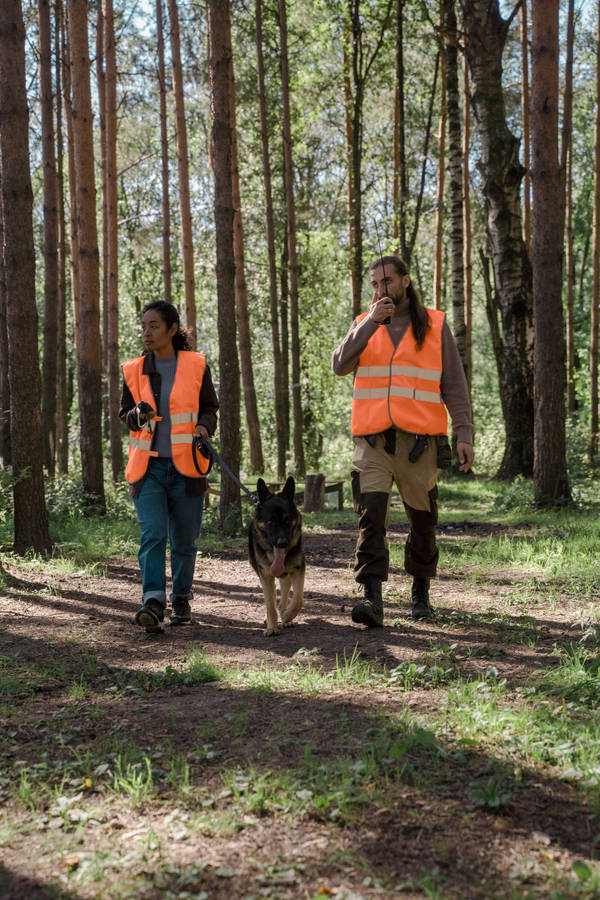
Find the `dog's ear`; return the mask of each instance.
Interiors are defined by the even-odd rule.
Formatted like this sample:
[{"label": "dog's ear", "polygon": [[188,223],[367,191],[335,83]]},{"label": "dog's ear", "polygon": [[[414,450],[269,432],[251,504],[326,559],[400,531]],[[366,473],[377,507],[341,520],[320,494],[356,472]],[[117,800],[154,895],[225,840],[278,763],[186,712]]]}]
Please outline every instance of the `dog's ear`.
[{"label": "dog's ear", "polygon": [[268,499],[271,494],[265,482],[262,478],[259,478],[257,482],[257,491],[260,503],[264,503]]},{"label": "dog's ear", "polygon": [[287,500],[292,503],[294,502],[295,492],[295,482],[293,477],[289,476],[282,491],[281,490],[281,495]]}]

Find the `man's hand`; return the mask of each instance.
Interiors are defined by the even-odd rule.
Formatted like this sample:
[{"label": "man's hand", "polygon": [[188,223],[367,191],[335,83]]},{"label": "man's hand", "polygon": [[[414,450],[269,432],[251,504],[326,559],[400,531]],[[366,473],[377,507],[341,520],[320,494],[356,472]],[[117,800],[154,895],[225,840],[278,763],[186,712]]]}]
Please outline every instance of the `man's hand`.
[{"label": "man's hand", "polygon": [[203,425],[198,424],[195,428],[195,435],[198,437],[202,437],[208,439],[209,436],[207,428]]},{"label": "man's hand", "polygon": [[472,445],[462,441],[457,441],[457,454],[459,462],[459,471],[468,472],[473,465],[474,457],[474,449]]},{"label": "man's hand", "polygon": [[385,319],[392,316],[395,308],[392,299],[388,297],[377,298],[374,296],[372,300],[370,311],[370,317],[381,325]]}]

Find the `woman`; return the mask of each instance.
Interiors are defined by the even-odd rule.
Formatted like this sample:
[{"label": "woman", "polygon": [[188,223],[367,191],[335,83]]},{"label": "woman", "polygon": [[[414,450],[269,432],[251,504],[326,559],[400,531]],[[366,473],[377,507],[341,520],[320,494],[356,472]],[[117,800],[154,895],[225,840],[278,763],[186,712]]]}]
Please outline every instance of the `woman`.
[{"label": "woman", "polygon": [[196,555],[196,541],[200,530],[209,461],[199,453],[195,463],[192,448],[194,436],[210,437],[215,431],[219,405],[205,357],[191,350],[186,332],[182,330],[177,309],[167,301],[155,301],[144,307],[142,332],[145,354],[124,363],[120,417],[130,430],[129,458],[126,473],[140,528],[140,547],[138,556],[142,577],[142,605],[135,617],[135,623],[150,633],[160,632],[166,606],[166,543],[170,541],[172,581],[171,601],[172,605],[171,625],[189,624],[191,619],[192,586]]}]

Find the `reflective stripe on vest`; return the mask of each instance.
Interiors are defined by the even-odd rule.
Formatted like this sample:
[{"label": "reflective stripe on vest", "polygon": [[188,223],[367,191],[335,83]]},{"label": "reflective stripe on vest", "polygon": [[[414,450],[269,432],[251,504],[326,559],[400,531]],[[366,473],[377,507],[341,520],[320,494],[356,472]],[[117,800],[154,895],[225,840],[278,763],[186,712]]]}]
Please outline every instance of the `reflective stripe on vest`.
[{"label": "reflective stripe on vest", "polygon": [[[204,355],[190,351],[178,351],[176,373],[169,400],[171,424],[171,447],[173,464],[184,476],[196,478],[201,477],[193,464],[192,443],[198,416],[198,402],[206,364]],[[159,454],[151,449],[153,436],[147,428],[137,431],[130,431],[129,458],[126,470],[126,481],[132,483],[142,478],[147,469],[149,458]],[[127,361],[122,367],[124,378],[136,404],[145,399],[154,409],[155,403],[151,388],[149,375],[143,373],[144,356]],[[199,455],[199,464],[203,473],[207,472],[210,461]]]},{"label": "reflective stripe on vest", "polygon": [[[379,433],[393,426],[417,434],[445,434],[447,430],[447,416],[440,392],[442,368],[442,330],[445,314],[438,310],[428,309],[431,324],[421,349],[417,348],[412,327],[410,325],[395,350],[386,328],[378,328],[360,356],[354,382],[351,431],[354,436]],[[358,318],[362,319],[369,313],[365,313]]]}]

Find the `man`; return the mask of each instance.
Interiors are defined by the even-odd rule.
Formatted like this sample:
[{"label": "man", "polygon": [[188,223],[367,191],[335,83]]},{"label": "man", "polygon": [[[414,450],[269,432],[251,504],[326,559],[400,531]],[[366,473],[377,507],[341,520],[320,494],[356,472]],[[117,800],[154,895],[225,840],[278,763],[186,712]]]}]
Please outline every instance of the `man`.
[{"label": "man", "polygon": [[403,565],[412,577],[412,617],[419,620],[430,616],[430,579],[435,576],[439,554],[436,541],[437,507],[437,436],[447,434],[446,406],[452,418],[460,470],[467,473],[473,462],[473,429],[468,389],[459,353],[443,312],[423,307],[412,284],[406,263],[397,256],[388,256],[379,259],[369,268],[373,295],[370,310],[358,316],[341,344],[332,354],[333,373],[341,376],[355,373],[351,431],[355,444],[351,473],[354,507],[360,518],[355,564],[355,579],[364,586],[364,596],[352,609],[352,621],[372,627],[383,626],[382,582],[388,579],[389,557],[386,534],[392,485],[395,480],[410,524]]}]

